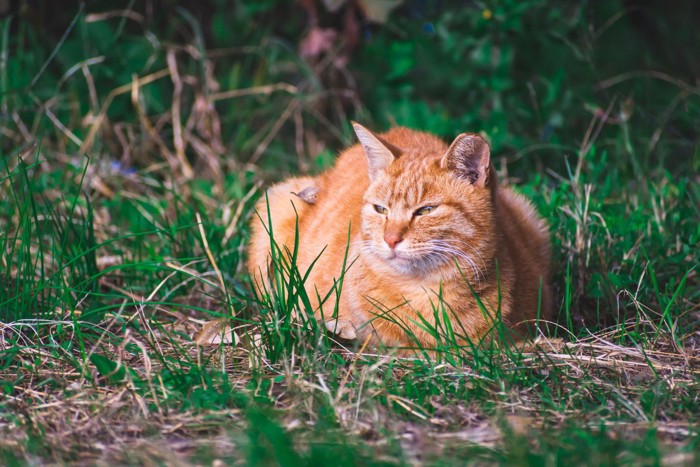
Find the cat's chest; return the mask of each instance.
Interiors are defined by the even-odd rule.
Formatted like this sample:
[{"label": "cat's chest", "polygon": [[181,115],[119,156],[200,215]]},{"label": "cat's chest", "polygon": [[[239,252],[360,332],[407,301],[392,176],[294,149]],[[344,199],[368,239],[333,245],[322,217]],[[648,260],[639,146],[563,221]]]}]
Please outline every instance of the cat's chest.
[{"label": "cat's chest", "polygon": [[424,312],[435,309],[441,309],[445,304],[458,307],[465,299],[464,290],[452,281],[445,281],[439,278],[429,278],[421,280],[409,278],[403,278],[385,274],[369,273],[356,278],[355,285],[348,292],[354,296],[350,298],[355,306],[363,309],[372,308],[385,311],[402,307],[407,307]]}]

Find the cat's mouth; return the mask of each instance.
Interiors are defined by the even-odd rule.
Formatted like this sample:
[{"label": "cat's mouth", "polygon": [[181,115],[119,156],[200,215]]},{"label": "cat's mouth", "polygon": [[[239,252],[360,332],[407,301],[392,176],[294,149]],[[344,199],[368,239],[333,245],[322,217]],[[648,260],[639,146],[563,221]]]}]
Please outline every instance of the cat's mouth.
[{"label": "cat's mouth", "polygon": [[407,254],[403,252],[395,250],[396,249],[390,249],[387,255],[387,259],[390,260],[404,260],[408,259]]},{"label": "cat's mouth", "polygon": [[386,264],[397,271],[403,274],[409,274],[413,275],[418,274],[422,275],[432,272],[435,268],[443,265],[443,259],[434,255],[413,251],[408,251],[393,249],[391,250],[385,250],[381,256]]},{"label": "cat's mouth", "polygon": [[409,253],[401,251],[394,250],[390,250],[385,257],[386,261],[391,264],[404,267],[411,264],[414,259]]},{"label": "cat's mouth", "polygon": [[405,274],[414,272],[418,269],[421,269],[424,258],[409,249],[399,248],[389,249],[391,248],[380,248],[378,249],[372,249],[374,253],[383,260],[384,263],[397,271]]}]

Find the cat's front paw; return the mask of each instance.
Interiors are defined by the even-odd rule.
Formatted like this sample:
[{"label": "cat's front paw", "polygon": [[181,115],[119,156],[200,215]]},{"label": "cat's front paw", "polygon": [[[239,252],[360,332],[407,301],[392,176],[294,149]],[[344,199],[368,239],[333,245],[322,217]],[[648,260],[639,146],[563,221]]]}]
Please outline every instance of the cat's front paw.
[{"label": "cat's front paw", "polygon": [[326,329],[330,332],[338,336],[343,339],[349,340],[353,340],[357,338],[357,335],[355,325],[351,322],[347,320],[341,319],[334,319],[325,322]]}]

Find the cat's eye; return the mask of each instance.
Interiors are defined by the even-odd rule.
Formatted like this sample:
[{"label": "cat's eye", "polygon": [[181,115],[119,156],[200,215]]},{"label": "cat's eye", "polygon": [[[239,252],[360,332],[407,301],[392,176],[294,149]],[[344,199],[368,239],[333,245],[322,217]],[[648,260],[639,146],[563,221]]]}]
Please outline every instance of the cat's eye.
[{"label": "cat's eye", "polygon": [[428,214],[436,208],[436,206],[425,206],[421,208],[420,208],[414,212],[414,216],[420,216]]},{"label": "cat's eye", "polygon": [[384,215],[388,214],[388,209],[380,205],[376,205],[376,204],[372,207],[374,207],[375,211],[379,213]]}]

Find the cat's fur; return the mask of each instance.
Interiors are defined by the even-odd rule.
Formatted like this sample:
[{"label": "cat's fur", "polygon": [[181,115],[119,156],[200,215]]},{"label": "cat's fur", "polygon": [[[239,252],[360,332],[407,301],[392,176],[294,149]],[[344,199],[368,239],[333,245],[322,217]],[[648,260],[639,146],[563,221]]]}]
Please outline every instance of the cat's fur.
[{"label": "cat's fur", "polygon": [[[497,187],[495,174],[489,164],[489,145],[478,134],[460,134],[449,147],[434,135],[399,127],[377,136],[358,124],[353,125],[361,143],[342,152],[333,168],[316,177],[293,178],[271,187],[257,207],[249,253],[249,270],[259,291],[268,288],[271,266],[268,212],[275,241],[283,250],[294,251],[296,225],[299,231],[297,264],[302,276],[315,260],[305,286],[319,317],[344,338],[370,339],[370,343],[401,347],[434,346],[436,340],[424,328],[423,319],[435,326],[435,310],[446,310],[459,341],[479,342],[489,331],[498,312],[506,326],[525,336],[538,315],[546,319],[552,303],[549,281],[550,247],[547,227],[525,198],[504,187]],[[336,304],[336,293],[329,293],[341,276],[347,248],[347,269],[343,279],[336,321],[332,315]],[[330,296],[321,308],[315,298]],[[416,211],[430,205],[433,209]]]}]

